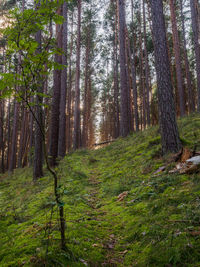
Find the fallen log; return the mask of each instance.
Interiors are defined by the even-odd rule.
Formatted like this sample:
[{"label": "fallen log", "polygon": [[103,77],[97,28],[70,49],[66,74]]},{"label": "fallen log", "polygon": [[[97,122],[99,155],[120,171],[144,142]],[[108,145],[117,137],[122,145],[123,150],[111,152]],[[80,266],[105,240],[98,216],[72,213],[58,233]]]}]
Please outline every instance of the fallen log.
[{"label": "fallen log", "polygon": [[112,140],[106,141],[100,143],[96,143],[92,145],[94,146],[98,146],[111,143],[115,141],[116,139]]}]

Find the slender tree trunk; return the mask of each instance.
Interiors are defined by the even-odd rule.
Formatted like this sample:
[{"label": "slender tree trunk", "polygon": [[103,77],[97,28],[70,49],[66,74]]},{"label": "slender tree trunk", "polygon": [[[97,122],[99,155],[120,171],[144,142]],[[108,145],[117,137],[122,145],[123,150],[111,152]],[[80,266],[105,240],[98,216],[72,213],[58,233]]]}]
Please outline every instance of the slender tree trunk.
[{"label": "slender tree trunk", "polygon": [[125,52],[126,46],[125,41],[126,43],[125,34],[126,24],[125,19],[125,15],[124,0],[118,0],[118,4],[119,24],[119,35],[120,55],[120,77],[121,97],[121,103],[120,124],[120,132],[121,136],[126,137],[129,133],[130,129],[129,128],[129,114],[128,107],[129,109],[128,100],[128,88],[127,81],[128,83],[127,75],[126,64],[127,64],[126,60],[126,56]]},{"label": "slender tree trunk", "polygon": [[75,150],[79,148],[81,144],[80,143],[80,65],[81,39],[81,0],[78,0],[78,16],[77,35],[77,42],[76,61],[76,76],[75,95],[75,101],[74,120],[74,128],[73,143],[73,147]]},{"label": "slender tree trunk", "polygon": [[134,109],[134,113],[135,123],[136,131],[139,131],[139,123],[138,106],[138,96],[137,89],[136,76],[136,72],[135,55],[135,50],[134,37],[133,20],[133,0],[131,0],[131,7],[132,27],[132,36],[133,40],[132,53],[131,67],[132,75],[132,81],[133,93]]},{"label": "slender tree trunk", "polygon": [[200,27],[198,23],[198,12],[197,14],[198,8],[198,4],[196,0],[190,0],[190,4],[192,20],[192,28],[194,41],[195,55],[196,64],[197,82],[197,91],[198,95],[197,104],[197,109],[199,113],[200,111],[200,47],[199,43],[200,33]]},{"label": "slender tree trunk", "polygon": [[131,105],[132,107],[131,94],[131,78],[129,65],[128,50],[128,35],[127,26],[125,29],[126,40],[125,44],[126,50],[125,49],[126,63],[126,68],[127,82],[128,98],[128,116],[129,128],[129,132],[133,132],[134,130],[133,115]]},{"label": "slender tree trunk", "polygon": [[[30,133],[29,148],[29,166],[32,166],[33,164],[33,155],[34,139],[34,128],[33,130],[34,122],[32,113],[29,113],[29,129]],[[31,99],[31,102],[33,102],[33,99]]]},{"label": "slender tree trunk", "polygon": [[5,151],[5,146],[4,142],[5,144],[4,131],[4,111],[5,105],[4,101],[1,101],[0,106],[0,144],[1,160],[1,172],[4,173],[5,171],[4,157]]},{"label": "slender tree trunk", "polygon": [[[59,121],[60,101],[61,81],[61,71],[57,69],[55,70],[54,71],[54,82],[53,91],[52,102],[51,115],[50,136],[49,152],[50,160],[50,166],[53,166],[52,167],[56,165],[56,161],[58,154],[58,147],[59,127]],[[58,48],[62,49],[62,26],[58,24],[57,23],[56,28],[57,44]],[[62,64],[62,56],[61,56],[57,54],[55,56],[55,62],[59,64]],[[62,8],[59,8],[58,13],[60,16],[62,13]]]},{"label": "slender tree trunk", "polygon": [[74,44],[73,33],[74,17],[72,12],[71,31],[70,49],[69,62],[69,68],[68,83],[67,100],[67,149],[68,153],[70,151],[72,146],[71,137],[71,131],[72,129],[71,124],[72,106],[72,62],[73,44]]},{"label": "slender tree trunk", "polygon": [[[35,136],[34,151],[34,155],[33,174],[33,180],[35,181],[39,178],[43,176],[43,138],[41,130],[42,129],[44,124],[43,121],[43,111],[42,107],[43,99],[41,95],[43,92],[44,85],[42,81],[38,81],[38,89],[36,97],[36,101],[35,114],[37,122],[36,124],[35,122]],[[41,50],[41,40],[42,34],[39,30],[36,34],[35,39],[38,44],[38,47],[36,53],[40,54]]]},{"label": "slender tree trunk", "polygon": [[183,2],[184,1],[180,0],[181,18],[182,26],[183,44],[184,59],[185,67],[185,71],[187,84],[188,100],[188,106],[189,112],[194,112],[195,110],[195,103],[193,91],[192,84],[192,80],[189,63],[187,51],[186,44],[186,43],[185,24],[183,10]]},{"label": "slender tree trunk", "polygon": [[60,112],[59,131],[58,150],[58,154],[62,159],[65,155],[66,151],[66,105],[67,79],[67,52],[68,32],[68,11],[67,4],[65,1],[63,4],[63,14],[64,20],[62,34],[62,46],[64,54],[62,56],[62,64],[66,66],[62,69],[61,76],[61,88],[60,107]]},{"label": "slender tree trunk", "polygon": [[154,39],[155,59],[156,71],[157,75],[158,97],[159,115],[161,136],[162,142],[162,149],[163,153],[172,152],[177,152],[181,147],[176,120],[175,108],[173,94],[173,89],[170,72],[170,66],[167,47],[166,32],[164,16],[163,11],[163,4],[162,0],[150,0],[150,2],[152,13],[152,22]]},{"label": "slender tree trunk", "polygon": [[144,48],[145,66],[145,77],[146,95],[146,113],[147,123],[149,127],[150,125],[150,110],[149,95],[150,91],[149,80],[149,67],[148,54],[147,50],[146,29],[146,16],[145,1],[143,0],[143,25],[144,43]]},{"label": "slender tree trunk", "polygon": [[185,115],[186,112],[185,107],[185,98],[184,94],[183,81],[181,63],[181,58],[180,45],[178,33],[176,17],[176,9],[175,5],[176,0],[170,0],[170,6],[171,18],[173,37],[173,44],[175,59],[176,71],[177,83],[179,99],[180,111],[180,115],[181,117]]},{"label": "slender tree trunk", "polygon": [[89,66],[90,62],[90,30],[88,27],[87,32],[87,37],[86,35],[87,40],[86,40],[87,42],[85,58],[85,81],[84,96],[84,100],[83,117],[83,124],[82,139],[82,143],[83,147],[87,147],[88,143],[88,109],[89,105],[88,101],[89,87],[89,80],[90,70]]},{"label": "slender tree trunk", "polygon": [[13,172],[13,171],[16,167],[16,160],[17,146],[18,130],[18,118],[19,104],[15,99],[14,102],[14,113],[13,124],[13,128],[11,142],[11,153],[9,163],[9,172]]},{"label": "slender tree trunk", "polygon": [[73,44],[73,23],[74,25],[73,16],[73,12],[72,14],[72,18],[71,35],[70,48],[69,65],[69,76],[68,89],[68,93],[67,110],[67,150],[70,151],[71,149],[72,144],[71,143],[71,123],[72,107],[71,108],[72,100],[72,62]]},{"label": "slender tree trunk", "polygon": [[23,105],[22,108],[22,120],[21,127],[20,136],[19,147],[18,164],[18,168],[22,168],[22,163],[24,150],[25,136],[26,127],[27,119],[27,114],[26,110]]},{"label": "slender tree trunk", "polygon": [[25,144],[24,154],[23,158],[22,167],[23,168],[27,166],[28,166],[28,150],[29,146],[28,148],[29,144],[29,137],[30,137],[27,132],[27,136]]},{"label": "slender tree trunk", "polygon": [[118,22],[117,15],[117,5],[116,1],[114,1],[115,9],[115,15],[114,32],[114,49],[113,54],[114,52],[113,59],[113,71],[114,89],[114,137],[115,139],[119,137],[120,133],[120,129],[119,112],[119,82],[118,71],[119,73],[118,66],[118,27],[117,27],[118,25],[117,20]]},{"label": "slender tree trunk", "polygon": [[11,136],[10,131],[11,133],[10,128],[10,108],[11,110],[10,97],[9,99],[7,111],[7,152],[6,163],[6,167],[7,171],[9,167],[10,153],[10,134]]},{"label": "slender tree trunk", "polygon": [[145,83],[144,66],[143,48],[142,43],[142,37],[141,26],[142,28],[141,19],[141,13],[140,11],[139,17],[139,21],[140,25],[139,34],[140,56],[139,60],[140,70],[140,81],[141,93],[142,111],[142,116],[140,116],[144,119],[141,119],[141,130],[143,125],[144,129],[146,129],[146,92]]}]

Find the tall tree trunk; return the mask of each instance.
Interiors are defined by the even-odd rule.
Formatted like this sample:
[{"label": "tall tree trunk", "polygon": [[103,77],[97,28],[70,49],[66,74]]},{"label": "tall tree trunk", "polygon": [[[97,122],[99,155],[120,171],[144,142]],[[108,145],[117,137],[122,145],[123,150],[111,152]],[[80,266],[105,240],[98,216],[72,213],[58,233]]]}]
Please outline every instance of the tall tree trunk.
[{"label": "tall tree trunk", "polygon": [[135,123],[136,131],[139,131],[139,123],[138,106],[138,96],[137,89],[136,76],[136,72],[135,55],[135,51],[134,36],[133,19],[133,0],[131,0],[131,9],[132,27],[132,36],[133,40],[132,51],[132,58],[131,62],[132,80],[133,93],[134,109],[134,113]]},{"label": "tall tree trunk", "polygon": [[139,59],[140,73],[140,88],[141,96],[140,94],[141,106],[141,130],[144,126],[144,129],[146,129],[146,91],[145,84],[144,67],[144,62],[143,51],[142,34],[141,27],[142,29],[141,11],[139,11],[139,47],[140,55]]},{"label": "tall tree trunk", "polygon": [[192,28],[194,41],[195,55],[196,65],[197,83],[197,91],[198,95],[197,104],[197,109],[199,113],[200,111],[200,47],[199,43],[200,33],[200,27],[198,21],[198,12],[197,14],[198,8],[198,4],[196,0],[190,0],[190,4],[192,20]]},{"label": "tall tree trunk", "polygon": [[159,113],[160,127],[162,143],[162,149],[163,153],[172,152],[177,152],[181,147],[176,120],[175,108],[173,94],[173,89],[170,72],[170,66],[167,47],[166,32],[164,16],[163,11],[163,4],[162,0],[150,0],[151,7],[152,13],[152,22],[154,39],[155,59],[156,71],[157,75],[158,97]]},{"label": "tall tree trunk", "polygon": [[85,81],[84,96],[84,100],[83,117],[83,124],[82,139],[82,143],[83,147],[87,147],[88,143],[88,105],[89,107],[88,103],[89,85],[90,67],[89,68],[90,60],[90,30],[88,27],[86,35],[87,41],[86,51],[85,58]]},{"label": "tall tree trunk", "polygon": [[120,132],[121,136],[126,137],[129,133],[130,132],[129,125],[129,114],[128,107],[129,109],[128,98],[128,87],[127,82],[128,84],[126,65],[127,64],[126,59],[126,53],[125,55],[126,46],[125,41],[126,43],[125,34],[126,25],[125,18],[125,13],[124,0],[118,0],[118,5],[119,25],[119,35],[120,55],[120,77],[121,97],[121,103],[120,124]]},{"label": "tall tree trunk", "polygon": [[76,61],[76,76],[75,95],[75,101],[74,120],[74,126],[73,143],[73,147],[75,150],[79,148],[81,144],[80,143],[80,56],[81,48],[80,50],[81,44],[81,0],[78,0],[78,16],[77,35],[77,42]]},{"label": "tall tree trunk", "polygon": [[192,81],[190,69],[188,57],[186,45],[186,41],[185,24],[183,10],[183,2],[184,1],[180,0],[181,17],[182,27],[183,45],[184,58],[185,68],[186,79],[187,83],[188,101],[188,106],[189,112],[194,112],[195,110],[195,103],[193,91],[192,85]]},{"label": "tall tree trunk", "polygon": [[69,75],[67,98],[68,99],[67,102],[67,147],[68,153],[71,149],[71,145],[72,147],[71,140],[71,122],[72,108],[71,104],[72,106],[72,62],[73,44],[73,26],[74,22],[73,18],[73,14],[72,12],[72,17],[71,36],[70,47],[69,64]]},{"label": "tall tree trunk", "polygon": [[[33,180],[35,181],[39,178],[43,176],[43,134],[40,129],[44,129],[43,118],[43,111],[42,107],[43,99],[41,95],[43,92],[44,85],[42,81],[38,81],[38,89],[36,97],[35,118],[36,116],[35,130],[35,134],[34,153],[33,174]],[[38,44],[38,47],[36,53],[40,54],[41,50],[41,39],[42,35],[41,31],[38,31],[35,36],[35,39]],[[37,9],[37,4],[36,7]]]},{"label": "tall tree trunk", "polygon": [[146,29],[146,16],[145,1],[143,0],[143,25],[144,43],[144,48],[145,66],[145,77],[146,95],[146,113],[147,123],[149,127],[150,125],[150,105],[149,100],[150,88],[149,83],[150,85],[149,72],[149,67],[148,54],[147,50]]},{"label": "tall tree trunk", "polygon": [[126,68],[127,82],[128,98],[128,116],[129,128],[129,132],[133,132],[134,130],[133,115],[132,110],[132,106],[131,89],[131,80],[130,67],[128,53],[129,55],[128,48],[128,35],[127,26],[125,29],[126,40],[125,44],[126,50],[125,48],[126,64]]},{"label": "tall tree trunk", "polygon": [[61,76],[61,88],[60,107],[60,112],[59,131],[58,150],[58,154],[62,159],[65,155],[66,151],[66,106],[67,78],[67,66],[66,68],[67,62],[67,52],[68,32],[68,11],[67,4],[65,1],[63,4],[63,13],[64,21],[62,31],[62,46],[64,54],[62,56],[62,64],[66,66],[62,69]]},{"label": "tall tree trunk", "polygon": [[[50,158],[49,162],[52,167],[56,165],[56,161],[58,154],[58,147],[59,127],[59,121],[60,101],[61,81],[61,70],[56,69],[55,71],[54,69],[54,81],[53,92],[52,101],[51,116],[50,135],[49,154]],[[58,24],[57,23],[56,27],[57,47],[61,49],[62,49],[62,26]],[[55,62],[59,64],[62,64],[62,56],[61,56],[57,54],[55,56]],[[60,7],[57,14],[61,15],[62,13],[62,8]]]},{"label": "tall tree trunk", "polygon": [[178,33],[176,17],[176,12],[175,1],[177,0],[170,0],[170,8],[171,18],[173,37],[173,44],[175,59],[176,71],[177,83],[179,99],[180,111],[180,115],[181,117],[185,115],[186,112],[185,107],[185,100],[183,84],[182,70],[181,63],[181,58],[180,45]]},{"label": "tall tree trunk", "polygon": [[117,4],[115,0],[114,0],[115,10],[115,15],[114,32],[114,38],[113,63],[113,71],[114,89],[114,138],[118,138],[120,134],[120,130],[119,111],[119,82],[118,71],[119,73],[118,66],[118,27],[117,27],[118,25],[117,20],[118,22],[117,16],[118,18],[117,11]]}]

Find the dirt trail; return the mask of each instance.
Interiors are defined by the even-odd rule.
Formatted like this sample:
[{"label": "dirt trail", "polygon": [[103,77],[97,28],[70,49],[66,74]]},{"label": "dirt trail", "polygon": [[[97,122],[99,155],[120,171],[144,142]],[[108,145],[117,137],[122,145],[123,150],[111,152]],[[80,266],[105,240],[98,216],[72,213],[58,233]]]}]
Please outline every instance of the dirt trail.
[{"label": "dirt trail", "polygon": [[108,225],[103,225],[104,229],[105,235],[103,239],[98,241],[101,244],[94,244],[94,246],[96,246],[101,245],[105,251],[105,261],[100,265],[103,266],[109,266],[113,267],[118,266],[123,263],[122,262],[122,258],[116,255],[115,247],[118,241],[118,238],[114,235],[113,230],[113,222],[109,221],[111,217],[107,216],[107,211],[104,210],[104,204],[103,200],[100,195],[100,186],[101,182],[99,178],[100,176],[98,169],[93,169],[91,170],[91,174],[89,180],[90,187],[91,187],[89,191],[90,199],[90,203],[91,207],[95,210],[96,214],[96,220],[102,222],[108,221]]}]

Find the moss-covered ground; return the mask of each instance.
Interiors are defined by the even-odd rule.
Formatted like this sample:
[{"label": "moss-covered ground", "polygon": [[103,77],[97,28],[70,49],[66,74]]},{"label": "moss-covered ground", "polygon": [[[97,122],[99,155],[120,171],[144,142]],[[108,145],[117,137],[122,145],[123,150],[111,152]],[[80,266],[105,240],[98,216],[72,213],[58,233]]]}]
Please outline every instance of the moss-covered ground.
[{"label": "moss-covered ground", "polygon": [[[162,158],[160,140],[157,127],[153,127],[145,131],[133,134],[125,139],[119,139],[107,147],[92,151],[82,150],[68,155],[60,163],[57,169],[60,179],[60,188],[63,198],[66,220],[66,230],[67,248],[65,252],[60,249],[60,242],[58,212],[53,195],[53,184],[52,179],[48,173],[34,185],[32,182],[32,170],[28,168],[16,170],[13,175],[4,174],[0,176],[0,267],[12,266],[102,266],[200,266],[200,174],[189,175],[169,174],[168,169],[160,175],[155,176],[154,172],[160,167],[166,164],[169,156]],[[180,134],[184,144],[192,148],[200,143],[200,116],[195,115],[179,120]],[[122,201],[118,201],[118,195],[128,190],[128,194]]]}]

